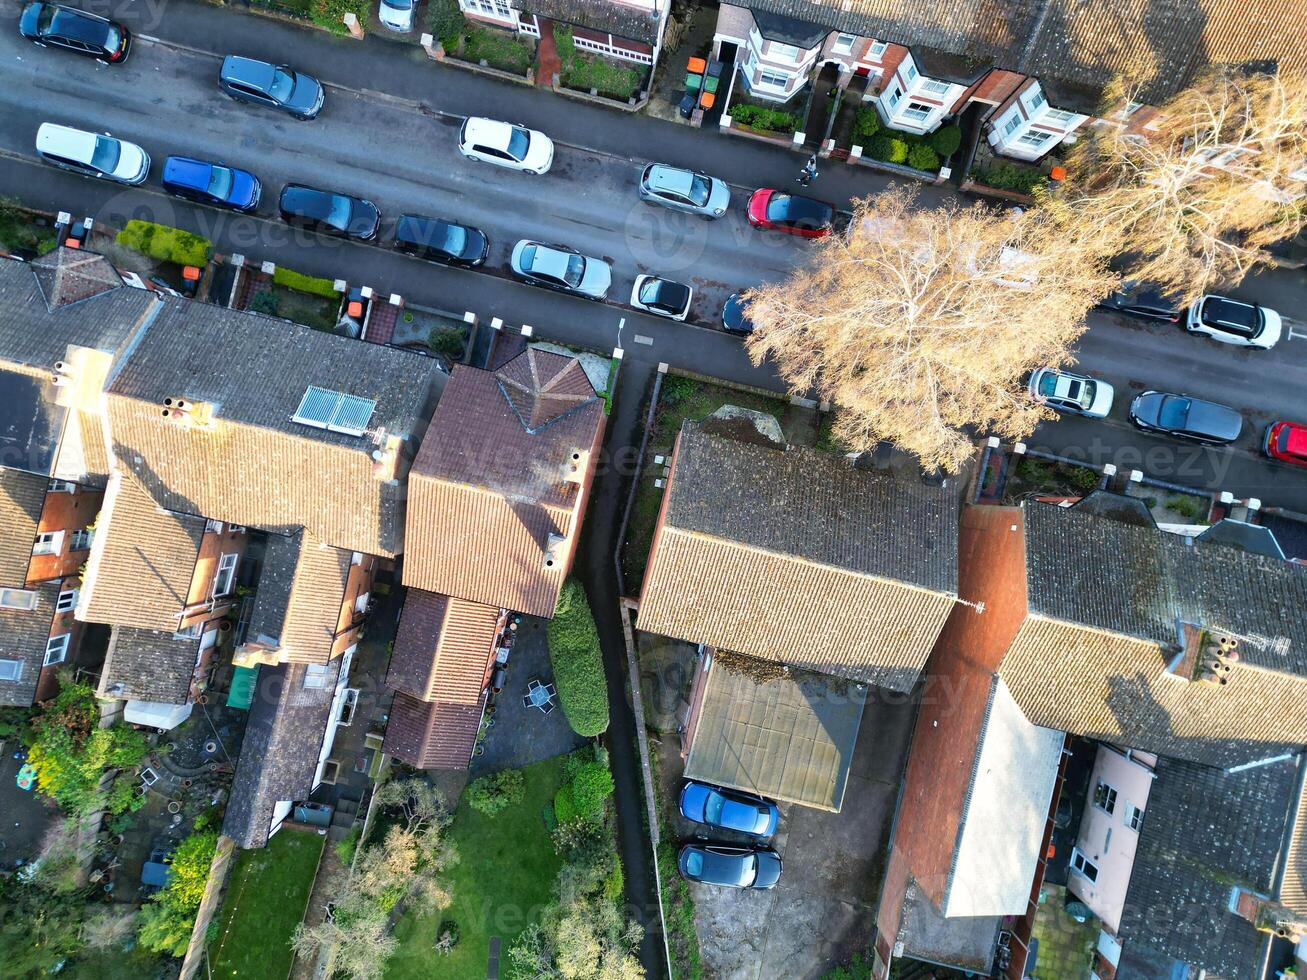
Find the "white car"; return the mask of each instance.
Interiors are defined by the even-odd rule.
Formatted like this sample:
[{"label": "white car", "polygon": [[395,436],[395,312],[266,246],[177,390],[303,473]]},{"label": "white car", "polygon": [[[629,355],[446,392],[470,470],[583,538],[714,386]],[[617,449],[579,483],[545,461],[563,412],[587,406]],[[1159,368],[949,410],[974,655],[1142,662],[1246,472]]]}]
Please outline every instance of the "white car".
[{"label": "white car", "polygon": [[1187,332],[1201,334],[1223,343],[1261,349],[1270,349],[1279,341],[1282,331],[1282,320],[1277,312],[1269,308],[1225,297],[1209,294],[1193,302],[1188,310],[1185,325]]},{"label": "white car", "polygon": [[149,156],[139,145],[113,137],[107,133],[98,134],[48,122],[38,128],[35,145],[36,151],[46,162],[72,172],[131,185],[139,185],[147,179],[151,163]]},{"label": "white car", "polygon": [[1109,414],[1114,400],[1114,390],[1110,384],[1101,380],[1044,367],[1034,372],[1029,381],[1029,392],[1034,400],[1060,412],[1081,415],[1094,418],[1104,418]]},{"label": "white car", "polygon": [[685,321],[691,307],[693,292],[692,288],[681,283],[650,275],[641,275],[636,278],[629,302],[634,307],[656,315],[679,321]]},{"label": "white car", "polygon": [[409,33],[413,28],[417,0],[381,0],[378,12],[378,18],[384,27],[398,33]]},{"label": "white car", "polygon": [[521,126],[480,117],[469,117],[462,125],[459,138],[459,151],[468,158],[523,172],[540,175],[548,172],[553,162],[554,146],[551,140],[542,133]]}]

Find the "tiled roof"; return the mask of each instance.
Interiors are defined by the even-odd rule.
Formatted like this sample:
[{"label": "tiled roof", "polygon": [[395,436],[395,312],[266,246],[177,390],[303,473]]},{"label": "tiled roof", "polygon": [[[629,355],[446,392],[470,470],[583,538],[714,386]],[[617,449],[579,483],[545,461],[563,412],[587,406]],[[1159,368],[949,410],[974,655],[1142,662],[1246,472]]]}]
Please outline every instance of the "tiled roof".
[{"label": "tiled roof", "polygon": [[682,430],[667,500],[644,582],[639,618],[645,630],[907,691],[914,684],[953,603],[957,586],[958,502],[951,490],[902,481],[874,472],[855,469],[842,459],[803,449],[778,450],[709,435],[688,423]]},{"label": "tiled roof", "polygon": [[312,784],[330,712],[341,659],[333,661],[319,687],[304,687],[305,664],[261,665],[253,703],[250,709],[239,759],[223,824],[223,832],[243,848],[264,847],[276,802],[306,799],[313,789]]},{"label": "tiled roof", "polygon": [[510,0],[513,8],[566,24],[573,24],[652,45],[658,41],[659,16],[656,10],[645,10],[612,0]]},{"label": "tiled roof", "polygon": [[22,666],[17,681],[0,680],[0,705],[25,707],[32,704],[43,663],[60,585],[56,582],[36,587],[37,605],[33,610],[17,610],[0,607],[0,659],[19,660]]},{"label": "tiled roof", "polygon": [[1232,886],[1240,885],[1262,894],[1271,893],[1291,812],[1299,794],[1301,756],[1233,773],[1169,759],[1160,759],[1149,797],[1118,934],[1126,948],[1151,951],[1205,969],[1208,975],[1234,980],[1261,980],[1260,961],[1269,937],[1229,910]]},{"label": "tiled roof", "polygon": [[476,703],[429,702],[416,700],[401,692],[396,693],[387,726],[383,751],[419,769],[467,769],[474,747],[486,695],[484,690]]},{"label": "tiled roof", "polygon": [[515,358],[494,374],[505,396],[524,428],[533,434],[572,411],[592,403],[597,395],[577,359],[529,347],[523,355]]},{"label": "tiled roof", "polygon": [[199,654],[199,638],[177,638],[173,632],[114,626],[101,675],[99,696],[131,700],[142,700],[170,704],[186,704],[190,699],[190,686]]},{"label": "tiled roof", "polygon": [[53,310],[117,289],[127,288],[110,262],[100,254],[61,246],[31,262],[31,267],[48,309]]},{"label": "tiled roof", "polygon": [[352,559],[351,551],[329,547],[304,530],[293,536],[269,536],[246,638],[247,642],[279,651],[283,659],[296,663],[327,663],[330,658],[346,592]]},{"label": "tiled roof", "polygon": [[162,510],[131,474],[115,473],[108,486],[93,542],[78,616],[87,621],[172,633],[187,602],[206,525],[204,518]]},{"label": "tiled roof", "polygon": [[[523,423],[495,373],[459,365],[448,382],[410,473],[404,585],[535,615],[552,616],[580,528],[580,517],[604,427],[603,403],[594,395],[532,433]],[[586,376],[577,368],[541,372],[561,376],[545,411],[547,415],[572,402]],[[532,357],[538,366],[571,359],[530,349],[500,371],[513,379]],[[576,452],[586,453],[583,483],[566,482]],[[553,564],[546,567],[546,552],[553,547]]]},{"label": "tiled roof", "polygon": [[49,481],[46,477],[13,469],[0,468],[0,587],[20,588],[24,586],[32,555],[32,551]]},{"label": "tiled roof", "polygon": [[[434,360],[392,348],[367,344],[264,317],[173,298],[128,358],[109,388],[109,409],[117,457],[134,471],[154,497],[169,508],[286,534],[306,525],[318,538],[338,547],[391,557],[402,549],[403,489],[399,482],[377,475],[372,455],[381,436],[406,438],[411,453],[441,375]],[[360,437],[292,421],[310,386],[376,402]],[[166,397],[213,406],[213,422],[206,426],[180,424],[161,415]]]},{"label": "tiled roof", "polygon": [[1307,915],[1307,781],[1300,785],[1294,809],[1290,834],[1283,866],[1278,898],[1281,903],[1298,915]]},{"label": "tiled roof", "polygon": [[397,632],[386,681],[388,686],[423,701],[443,701],[453,704],[477,704],[483,695],[486,668],[496,639],[500,609],[489,606],[409,588]]}]

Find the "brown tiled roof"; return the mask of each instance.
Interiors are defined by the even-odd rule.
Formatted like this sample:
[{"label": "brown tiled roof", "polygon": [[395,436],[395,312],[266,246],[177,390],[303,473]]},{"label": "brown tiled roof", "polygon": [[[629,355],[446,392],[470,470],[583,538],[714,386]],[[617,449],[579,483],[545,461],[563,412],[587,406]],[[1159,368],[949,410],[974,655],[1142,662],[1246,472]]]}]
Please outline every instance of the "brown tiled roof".
[{"label": "brown tiled roof", "polygon": [[388,686],[420,700],[467,704],[478,703],[484,691],[485,672],[496,639],[500,610],[494,607],[409,588],[396,636],[386,682]]},{"label": "brown tiled roof", "polygon": [[[551,616],[574,549],[582,510],[604,426],[603,404],[590,388],[590,398],[532,433],[524,426],[495,373],[458,365],[447,384],[410,474],[404,585],[534,615]],[[545,414],[576,396],[585,373],[563,369]],[[566,482],[577,451],[589,454],[582,484]],[[528,351],[500,371],[518,379]],[[534,351],[538,365],[569,359]],[[553,565],[546,567],[545,558],[552,545]]]},{"label": "brown tiled roof", "polygon": [[199,654],[199,638],[177,638],[173,632],[114,626],[106,654],[98,693],[103,697],[185,705],[190,699],[190,688]]},{"label": "brown tiled roof", "polygon": [[688,424],[680,434],[672,478],[644,582],[639,615],[641,629],[903,690],[912,687],[954,602],[957,585],[958,504],[953,492],[853,468],[840,458],[801,449],[778,450],[709,435]]},{"label": "brown tiled roof", "polygon": [[0,680],[0,705],[25,707],[32,704],[43,663],[60,588],[58,582],[36,586],[37,604],[33,610],[19,610],[0,607],[0,659],[16,660],[21,662],[19,677],[15,680]]},{"label": "brown tiled roof", "polygon": [[[433,359],[207,304],[173,298],[125,362],[109,389],[109,411],[117,456],[165,507],[285,534],[304,526],[329,545],[389,557],[403,549],[403,489],[400,482],[376,474],[372,454],[382,436],[404,438],[411,453],[442,375]],[[293,421],[310,386],[375,402],[364,435],[353,435]],[[214,421],[208,426],[187,426],[161,416],[165,397],[214,406]]]},{"label": "brown tiled roof", "polygon": [[8,468],[0,468],[0,587],[23,589],[32,555],[32,551],[49,481],[46,477]]},{"label": "brown tiled roof", "polygon": [[110,290],[127,288],[109,260],[96,253],[60,246],[44,256],[38,257],[31,262],[31,267],[49,311],[102,294]]},{"label": "brown tiled roof", "polygon": [[293,536],[269,536],[246,639],[247,643],[278,651],[283,659],[295,663],[327,663],[330,658],[347,586],[352,559],[352,552],[327,546],[306,530]]},{"label": "brown tiled roof", "polygon": [[485,698],[484,692],[475,704],[464,704],[441,701],[429,702],[416,700],[401,692],[396,692],[387,727],[383,751],[419,769],[450,769],[463,770],[467,768],[474,748]]},{"label": "brown tiled roof", "polygon": [[511,7],[565,24],[573,24],[652,45],[658,41],[659,15],[654,9],[644,9],[612,0],[511,0]]},{"label": "brown tiled roof", "polygon": [[533,434],[573,410],[591,403],[597,395],[577,359],[529,347],[523,355],[515,358],[494,374],[504,394],[524,427]]},{"label": "brown tiled roof", "polygon": [[163,511],[131,474],[115,473],[107,489],[88,564],[87,577],[79,607],[79,617],[91,622],[173,632],[188,598],[206,524],[205,518]]}]

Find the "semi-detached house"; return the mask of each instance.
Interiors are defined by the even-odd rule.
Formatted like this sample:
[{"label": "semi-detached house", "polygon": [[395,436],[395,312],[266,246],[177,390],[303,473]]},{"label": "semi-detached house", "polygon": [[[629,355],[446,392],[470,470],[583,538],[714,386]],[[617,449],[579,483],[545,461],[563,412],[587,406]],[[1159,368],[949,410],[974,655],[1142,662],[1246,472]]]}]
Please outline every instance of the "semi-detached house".
[{"label": "semi-detached house", "polygon": [[543,32],[552,35],[555,25],[571,32],[573,42],[578,51],[654,66],[658,60],[667,19],[671,9],[671,0],[459,0],[459,8],[469,20],[539,39]]}]

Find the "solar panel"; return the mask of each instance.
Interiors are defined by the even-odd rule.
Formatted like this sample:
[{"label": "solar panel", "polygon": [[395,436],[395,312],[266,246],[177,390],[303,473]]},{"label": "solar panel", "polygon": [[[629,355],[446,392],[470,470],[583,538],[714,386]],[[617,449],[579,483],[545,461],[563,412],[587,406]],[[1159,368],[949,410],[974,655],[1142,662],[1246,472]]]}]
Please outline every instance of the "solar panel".
[{"label": "solar panel", "polygon": [[326,429],[332,419],[340,400],[343,396],[339,393],[309,385],[293,418],[295,422]]},{"label": "solar panel", "polygon": [[364,434],[368,422],[375,408],[375,400],[356,397],[310,385],[292,419],[298,423],[357,436]]},{"label": "solar panel", "polygon": [[375,408],[375,400],[346,395],[341,395],[339,404],[331,421],[327,427],[331,430],[356,435],[362,435]]}]

